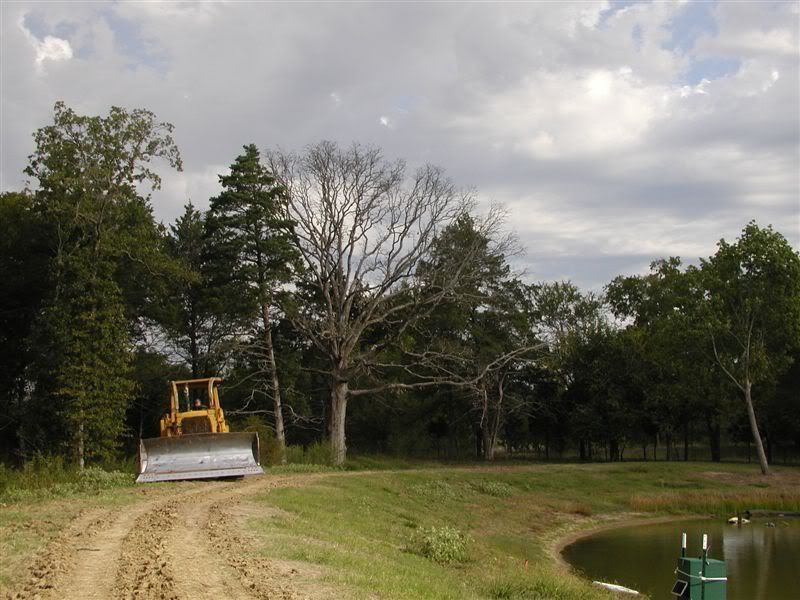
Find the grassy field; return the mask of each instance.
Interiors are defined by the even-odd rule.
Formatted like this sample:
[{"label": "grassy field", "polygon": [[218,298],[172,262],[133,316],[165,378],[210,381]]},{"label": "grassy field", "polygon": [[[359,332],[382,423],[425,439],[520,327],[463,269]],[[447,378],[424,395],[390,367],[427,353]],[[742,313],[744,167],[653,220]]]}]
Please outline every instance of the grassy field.
[{"label": "grassy field", "polygon": [[[623,520],[693,514],[726,516],[750,507],[800,511],[800,469],[776,467],[773,477],[762,478],[753,465],[697,463],[541,464],[453,465],[364,458],[353,460],[346,471],[311,465],[291,465],[269,470],[267,476],[290,475],[289,484],[249,496],[242,504],[242,516],[254,551],[296,568],[307,589],[336,590],[336,598],[402,598],[584,599],[612,597],[573,574],[558,560],[558,541],[581,531]],[[134,486],[130,474],[91,471],[83,474],[42,465],[25,473],[0,471],[0,586],[12,584],[34,553],[81,511],[99,507],[125,509],[151,491],[168,494],[174,485]]]}]

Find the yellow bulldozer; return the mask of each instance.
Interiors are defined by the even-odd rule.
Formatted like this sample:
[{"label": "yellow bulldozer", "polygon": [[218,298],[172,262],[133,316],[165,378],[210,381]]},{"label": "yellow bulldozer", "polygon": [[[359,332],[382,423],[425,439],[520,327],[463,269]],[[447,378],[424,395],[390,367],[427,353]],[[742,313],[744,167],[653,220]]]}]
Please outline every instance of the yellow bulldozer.
[{"label": "yellow bulldozer", "polygon": [[[265,473],[259,463],[259,440],[256,432],[230,432],[220,405],[218,387],[223,379],[214,377],[169,382],[169,410],[160,420],[160,438],[140,439],[139,452],[139,473],[136,482],[150,482],[191,479],[238,477]],[[185,410],[181,411],[180,400],[182,395]]]}]

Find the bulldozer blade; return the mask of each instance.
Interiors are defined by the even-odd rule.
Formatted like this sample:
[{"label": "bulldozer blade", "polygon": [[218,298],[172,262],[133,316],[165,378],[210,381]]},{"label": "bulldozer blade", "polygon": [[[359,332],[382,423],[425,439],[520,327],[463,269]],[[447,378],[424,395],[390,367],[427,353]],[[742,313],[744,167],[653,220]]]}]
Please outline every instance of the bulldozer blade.
[{"label": "bulldozer blade", "polygon": [[238,432],[236,433],[212,433],[190,434],[174,437],[163,437],[140,440],[139,461],[139,474],[136,481],[140,483],[177,480],[234,477],[263,474],[263,470],[259,463],[259,442],[257,433]]}]

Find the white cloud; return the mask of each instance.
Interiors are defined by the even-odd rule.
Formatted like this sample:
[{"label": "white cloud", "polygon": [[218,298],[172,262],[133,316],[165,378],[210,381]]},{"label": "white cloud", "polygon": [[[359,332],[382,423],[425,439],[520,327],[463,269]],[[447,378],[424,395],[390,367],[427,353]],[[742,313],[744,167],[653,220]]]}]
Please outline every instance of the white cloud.
[{"label": "white cloud", "polygon": [[38,45],[37,50],[36,62],[40,64],[46,60],[58,61],[71,59],[73,55],[72,49],[68,41],[66,40],[51,36],[46,36],[44,40]]},{"label": "white cloud", "polygon": [[604,70],[594,70],[587,72],[539,72],[528,77],[515,88],[501,95],[487,93],[461,113],[451,117],[450,124],[454,134],[467,139],[499,136],[533,158],[548,158],[607,153],[612,150],[631,146],[640,141],[650,122],[667,109],[669,87],[661,86],[645,86],[626,70],[616,73]]},{"label": "white cloud", "polygon": [[[152,203],[159,218],[169,223],[182,214],[184,205],[191,201],[193,205],[201,210],[207,210],[209,206],[209,200],[220,193],[221,187],[218,176],[229,174],[230,170],[229,165],[215,164],[204,166],[198,169],[188,169],[183,172],[165,171],[163,175],[162,188],[152,193]],[[232,163],[235,157],[231,157]]]},{"label": "white cloud", "polygon": [[49,35],[45,36],[43,40],[38,39],[24,24],[24,12],[17,24],[35,51],[35,62],[38,68],[47,60],[56,62],[68,60],[73,57],[73,52],[69,41]]},{"label": "white cloud", "polygon": [[614,82],[611,74],[605,71],[596,71],[588,76],[586,80],[586,85],[589,97],[597,100],[606,99],[610,95],[612,86]]},{"label": "white cloud", "polygon": [[[3,3],[1,40],[3,56],[2,189],[19,188],[26,156],[32,151],[31,132],[50,121],[53,102],[60,99],[83,114],[105,114],[111,104],[148,108],[173,125],[187,172],[179,174],[161,169],[165,188],[153,196],[156,215],[169,222],[189,199],[202,208],[218,190],[217,175],[236,158],[244,143],[299,149],[320,139],[381,144],[387,156],[443,165],[458,184],[475,187],[482,198],[504,202],[512,208],[511,224],[528,247],[532,277],[568,276],[593,285],[616,274],[607,269],[644,268],[651,259],[668,254],[709,255],[719,237],[734,238],[749,219],[772,224],[800,245],[800,198],[799,39],[796,3],[716,3],[711,9],[717,31],[701,36],[690,50],[670,50],[670,24],[693,3],[638,3],[611,11],[606,3],[409,4],[159,3]],[[704,60],[730,60],[738,67],[724,76],[700,70],[689,84],[686,72]],[[130,58],[137,41],[149,54],[166,57],[159,70]],[[17,26],[25,11],[40,14],[49,36]]]}]

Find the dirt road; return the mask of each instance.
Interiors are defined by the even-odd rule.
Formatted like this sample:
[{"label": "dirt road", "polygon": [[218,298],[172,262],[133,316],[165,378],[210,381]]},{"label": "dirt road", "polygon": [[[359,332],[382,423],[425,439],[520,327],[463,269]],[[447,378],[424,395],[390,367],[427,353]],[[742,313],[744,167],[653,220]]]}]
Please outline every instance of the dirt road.
[{"label": "dirt road", "polygon": [[7,597],[17,599],[175,599],[218,598],[247,599],[255,598],[290,599],[314,597],[307,587],[295,585],[297,570],[257,555],[242,525],[240,505],[249,496],[279,486],[302,485],[314,476],[287,476],[283,477],[254,477],[232,482],[193,482],[142,487],[134,504],[121,508],[96,509],[81,513],[36,556],[23,583]]}]

